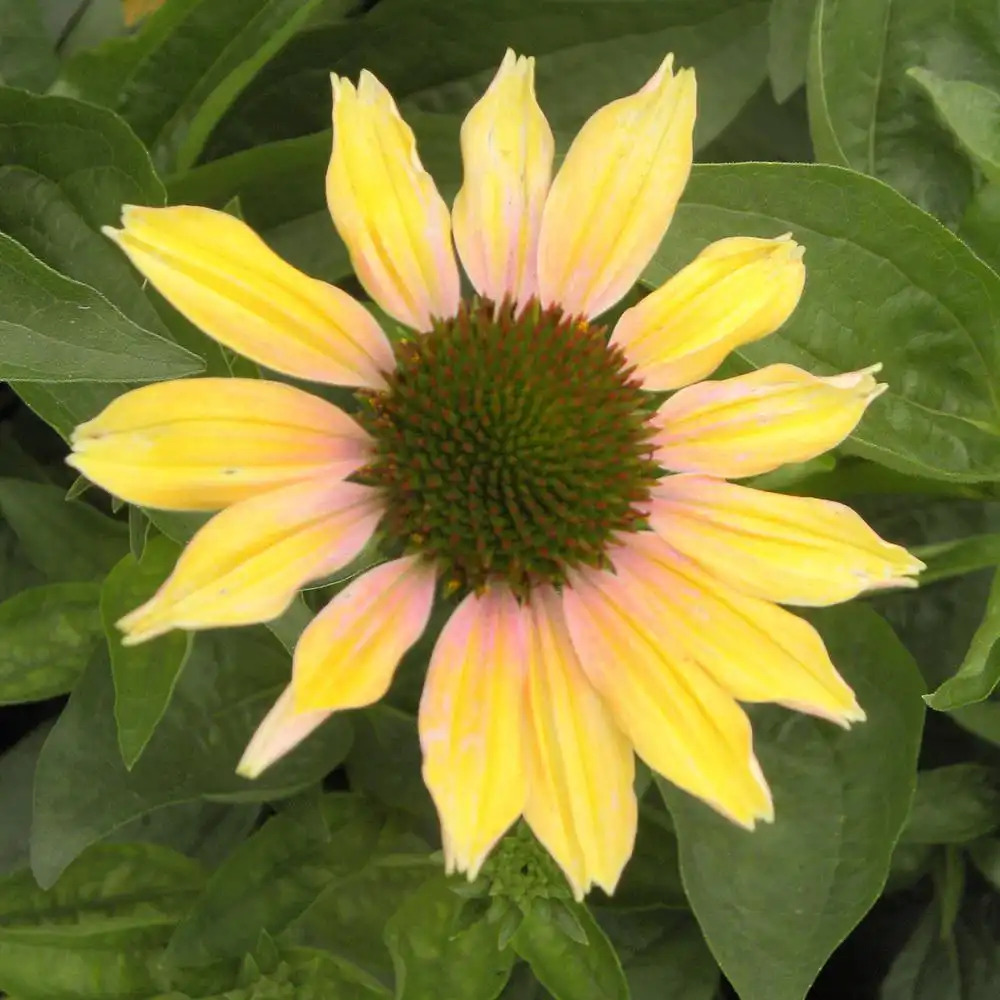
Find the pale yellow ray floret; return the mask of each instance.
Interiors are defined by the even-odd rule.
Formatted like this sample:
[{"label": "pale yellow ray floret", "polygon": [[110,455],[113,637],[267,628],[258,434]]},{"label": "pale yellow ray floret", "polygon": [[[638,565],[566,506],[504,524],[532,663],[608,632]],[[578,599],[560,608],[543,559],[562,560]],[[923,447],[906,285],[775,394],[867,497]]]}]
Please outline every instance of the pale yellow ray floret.
[{"label": "pale yellow ray floret", "polygon": [[787,235],[772,239],[732,237],[709,244],[696,259],[622,315],[611,336],[611,343],[622,348],[630,362],[642,372],[644,388],[659,391],[679,388],[711,374],[733,349],[771,334],[786,321],[797,305],[805,283],[803,248]]},{"label": "pale yellow ray floret", "polygon": [[604,589],[617,595],[619,602],[650,636],[669,636],[669,645],[680,660],[702,670],[738,701],[794,704],[798,710],[830,720],[844,727],[865,717],[850,688],[835,670],[820,635],[812,625],[775,604],[736,590],[650,532],[634,535],[611,553],[616,572],[599,577]]},{"label": "pale yellow ray floret", "polygon": [[750,595],[785,604],[820,606],[847,601],[868,589],[915,586],[914,577],[925,565],[900,546],[883,541],[851,508],[831,501],[770,493],[703,476],[677,475],[664,478],[654,490],[649,519],[651,527],[672,546],[702,566],[716,578]]},{"label": "pale yellow ray floret", "polygon": [[150,384],[117,397],[96,417],[75,428],[68,463],[93,482],[130,503],[166,510],[215,510],[282,485],[320,477],[343,479],[364,465],[370,456],[371,437],[343,411],[314,395],[285,384],[258,379],[200,378]]},{"label": "pale yellow ray floret", "polygon": [[347,247],[358,279],[376,302],[390,315],[417,331],[430,330],[432,317],[453,317],[457,311],[460,296],[459,275],[452,248],[450,214],[433,181],[420,162],[413,133],[401,116],[388,90],[368,70],[362,70],[357,87],[344,78],[333,75],[333,147],[326,178],[327,201],[336,228]]},{"label": "pale yellow ray floret", "polygon": [[245,223],[225,213],[198,206],[160,208],[124,206],[121,230],[106,226],[102,231],[117,243],[158,291],[192,322],[222,344],[273,370],[308,380],[374,388],[384,387],[383,373],[395,367],[388,339],[369,312],[343,290],[303,274],[280,258]]},{"label": "pale yellow ray floret", "polygon": [[527,798],[527,776],[523,731],[525,665],[527,656],[525,623],[517,602],[506,588],[500,587],[466,597],[446,623],[432,653],[420,703],[418,722],[423,759],[423,776],[441,818],[447,871],[465,871],[474,878],[493,845],[523,812]]},{"label": "pale yellow ray floret", "polygon": [[464,180],[455,200],[452,214],[456,247],[471,283],[479,294],[498,303],[508,298],[521,305],[537,294],[537,248],[542,214],[551,179],[554,150],[553,134],[536,100],[534,88],[534,58],[518,57],[509,48],[497,73],[483,97],[469,112],[460,130]]},{"label": "pale yellow ray floret", "polygon": [[293,663],[293,684],[295,707],[300,710],[361,708],[380,699],[388,689],[400,657],[419,639],[429,620],[434,597],[435,569],[419,556],[409,556],[374,567],[345,588],[310,622],[297,643]]},{"label": "pale yellow ray floret", "polygon": [[668,55],[652,78],[637,93],[610,103],[593,114],[574,139],[553,183],[543,211],[539,247],[539,291],[543,304],[557,303],[569,314],[595,317],[619,300],[637,280],[659,246],[687,180],[692,163],[696,92],[694,72],[687,69],[673,73],[673,56]]},{"label": "pale yellow ray floret", "polygon": [[587,680],[566,626],[559,595],[552,588],[539,588],[524,611],[529,629],[525,716],[525,734],[529,792],[523,815],[534,833],[562,867],[578,900],[595,884],[612,893],[633,850],[637,824],[637,802],[633,787],[635,769],[633,748],[605,702]]},{"label": "pale yellow ray floret", "polygon": [[352,560],[369,540],[382,513],[382,503],[375,489],[347,482],[321,479],[285,486],[226,508],[203,526],[184,549],[171,576],[150,600],[117,623],[123,631],[125,644],[136,644],[176,628],[199,629],[258,623],[280,616],[304,584],[327,575]]},{"label": "pale yellow ray floret", "polygon": [[869,405],[888,388],[872,377],[881,369],[880,363],[860,371],[827,377],[816,376],[789,364],[774,364],[745,375],[719,381],[701,382],[678,391],[659,408],[655,421],[660,429],[654,439],[657,460],[669,471],[698,472],[721,478],[740,478],[770,472],[782,465],[806,461],[837,446],[852,432]]},{"label": "pale yellow ray floret", "polygon": [[730,693],[724,689],[680,647],[662,641],[662,632],[635,613],[638,592],[609,572],[588,570],[573,573],[563,596],[567,624],[585,674],[610,707],[617,722],[645,763],[681,788],[704,801],[740,825],[752,829],[758,819],[773,819],[772,799],[753,752],[749,719]]}]

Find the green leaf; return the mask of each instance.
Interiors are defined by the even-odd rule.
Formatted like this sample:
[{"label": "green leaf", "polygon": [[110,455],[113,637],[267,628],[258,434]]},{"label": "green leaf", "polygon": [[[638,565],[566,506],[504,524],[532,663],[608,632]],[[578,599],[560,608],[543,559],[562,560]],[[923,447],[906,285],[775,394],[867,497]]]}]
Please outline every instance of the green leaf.
[{"label": "green leaf", "polygon": [[0,0],[0,82],[30,90],[40,91],[45,89],[55,77],[58,71],[58,61],[50,39],[45,29],[37,0]]},{"label": "green leaf", "polygon": [[620,957],[632,1000],[715,1000],[719,986],[720,972],[694,919],[686,912],[647,911],[632,913],[598,910],[598,919]]},{"label": "green leaf", "polygon": [[416,720],[412,715],[387,704],[378,704],[357,713],[354,718],[355,736],[350,753],[345,762],[351,787],[395,809],[400,809],[422,821],[426,829],[436,829],[436,812],[421,776],[421,759]]},{"label": "green leaf", "polygon": [[[118,224],[122,204],[163,205],[165,196],[145,148],[121,119],[107,110],[62,97],[37,95],[0,87],[0,230],[17,241],[37,258],[69,278],[90,286],[136,326],[162,336],[170,335],[124,255],[99,232],[101,226]],[[14,385],[29,406],[65,437],[76,424],[95,415],[122,390],[122,386],[93,383],[69,383],[47,386],[35,382]],[[214,349],[198,334],[183,343],[207,358]]]},{"label": "green leaf", "polygon": [[103,838],[101,843],[125,843],[138,842],[155,844],[170,848],[198,860],[207,868],[214,868],[226,858],[236,846],[245,840],[258,821],[261,809],[258,803],[243,803],[231,804],[206,800],[195,800],[165,807],[144,814],[118,828]]},{"label": "green leaf", "polygon": [[460,927],[460,917],[468,901],[455,893],[445,876],[431,879],[407,897],[385,925],[384,938],[395,967],[397,1000],[440,1000],[443,996],[453,1000],[493,1000],[500,995],[510,975],[514,957],[510,949],[499,950],[497,928],[481,918],[468,926]]},{"label": "green leaf", "polygon": [[912,547],[912,552],[926,564],[926,569],[921,572],[919,582],[922,587],[932,583],[973,572],[977,570],[994,567],[1000,564],[1000,534],[980,534],[929,545]]},{"label": "green leaf", "polygon": [[330,127],[329,67],[354,80],[363,68],[371,69],[390,90],[406,115],[411,109],[463,115],[483,93],[508,46],[535,57],[539,100],[556,133],[574,132],[598,106],[640,88],[668,51],[675,53],[678,66],[695,66],[699,81],[699,111],[695,142],[703,145],[722,130],[763,82],[767,41],[765,0],[660,0],[654,3],[621,3],[614,0],[538,4],[535,0],[509,0],[487,5],[478,0],[455,0],[445,6],[433,0],[382,0],[361,17],[322,19],[294,39],[259,75],[223,121],[209,150],[210,158],[267,141],[309,134]]},{"label": "green leaf", "polygon": [[1000,95],[994,90],[966,80],[945,79],[926,69],[914,67],[907,72],[927,93],[944,123],[992,183],[1000,179]]},{"label": "green leaf", "polygon": [[440,875],[441,861],[427,855],[409,854],[384,854],[378,851],[362,869],[327,886],[286,932],[285,937],[298,943],[318,947],[349,958],[389,986],[394,980],[392,960],[382,937],[386,924],[405,899],[429,879]]},{"label": "green leaf", "polygon": [[16,535],[27,558],[52,582],[88,581],[102,578],[128,549],[128,531],[124,524],[111,520],[86,503],[66,500],[58,487],[20,480],[0,478],[0,514]]},{"label": "green leaf", "polygon": [[879,1000],[994,1000],[1000,987],[1000,921],[997,917],[995,900],[984,895],[965,901],[953,927],[943,931],[940,904],[929,907],[910,938],[896,958],[881,988]]},{"label": "green leaf", "polygon": [[[103,96],[146,143],[159,167],[187,168],[196,160],[213,126],[262,66],[280,50],[318,5],[321,0],[175,0],[165,13],[150,22],[134,37],[80,57],[70,71],[71,78],[86,97],[96,75]],[[113,100],[110,82],[116,83]]]},{"label": "green leaf", "polygon": [[703,163],[742,162],[747,161],[787,162],[810,162],[813,158],[804,93],[797,93],[783,104],[776,103],[769,86],[762,86],[723,132],[699,151],[697,161]]},{"label": "green leaf", "polygon": [[585,906],[567,903],[559,905],[566,905],[587,936],[587,944],[580,943],[549,917],[550,907],[533,907],[526,914],[513,938],[512,944],[517,954],[529,964],[535,976],[556,1000],[629,1000],[629,989],[617,955],[609,940]]},{"label": "green leaf", "polygon": [[[332,133],[329,127],[315,134],[265,144],[224,157],[174,175],[166,181],[171,204],[202,204],[220,209],[234,197],[238,197],[244,219],[254,228],[265,230],[320,210],[325,204],[325,173],[331,155]],[[420,143],[421,160],[429,168],[426,151]],[[344,248],[345,274],[351,268]],[[328,232],[336,238],[328,213]]]},{"label": "green leaf", "polygon": [[922,727],[921,680],[913,662],[884,622],[861,604],[822,611],[814,619],[838,668],[853,688],[869,719],[846,732],[827,723],[768,706],[753,713],[756,751],[774,796],[776,820],[749,833],[660,779],[660,785],[677,825],[683,879],[693,910],[716,959],[743,1000],[802,1000],[824,962],[879,896],[887,876],[891,854],[908,812]]},{"label": "green leaf", "polygon": [[70,691],[83,672],[102,636],[98,603],[100,588],[97,583],[59,583],[27,589],[0,604],[0,705],[43,700]]},{"label": "green leaf", "polygon": [[162,336],[137,326],[97,292],[52,270],[9,237],[0,234],[0,334],[4,342],[4,354],[0,364],[0,379],[25,382],[144,382],[195,374],[204,368],[203,360]]},{"label": "green leaf", "polygon": [[818,158],[878,176],[947,223],[958,222],[972,191],[971,169],[936,116],[932,106],[906,72],[916,64],[945,79],[964,79],[996,90],[1000,85],[1000,57],[994,41],[1000,34],[1000,12],[990,0],[955,0],[947,5],[938,0],[909,0],[901,4],[886,0],[819,0],[810,49],[808,94],[813,138]]},{"label": "green leaf", "polygon": [[967,850],[968,857],[982,876],[996,891],[1000,893],[1000,838],[994,837],[986,837],[969,846]]},{"label": "green leaf", "polygon": [[[145,149],[128,126],[110,111],[61,96],[38,96],[14,89],[0,88],[0,158],[5,176],[0,227],[50,263],[56,264],[11,226],[12,219],[26,231],[29,221],[20,216],[14,195],[23,196],[23,189],[7,187],[8,172],[27,172],[52,183],[92,231],[118,222],[122,203],[164,204],[164,192]],[[59,234],[48,232],[44,217],[34,236],[46,247],[58,253]],[[95,282],[61,267],[57,268],[98,288],[115,302],[117,298]],[[110,244],[105,245],[108,259],[122,259]],[[118,276],[130,274],[127,264],[123,263]],[[89,262],[79,261],[78,267],[89,267]],[[63,247],[61,252],[68,255],[70,247]]]},{"label": "green leaf", "polygon": [[48,892],[37,887],[28,869],[10,876],[0,883],[0,988],[29,1000],[69,1000],[73,998],[135,998],[159,992],[153,967],[172,928],[201,888],[204,878],[198,863],[163,848],[139,844],[95,846],[75,862]]},{"label": "green leaf", "polygon": [[[285,797],[317,781],[346,756],[352,735],[349,721],[336,715],[294,752],[252,782],[235,774],[235,767],[254,729],[288,682],[288,655],[264,629],[245,629],[226,633],[208,632],[196,635],[189,660],[168,707],[142,755],[130,772],[121,759],[113,713],[114,691],[108,658],[100,653],[91,662],[50,735],[38,764],[31,854],[33,871],[41,884],[50,884],[84,847],[139,816],[168,805],[209,797],[232,802],[262,801]],[[94,775],[93,780],[79,781],[81,774]]]},{"label": "green leaf", "polygon": [[388,998],[392,994],[351,963],[318,950],[302,948],[275,948],[273,953],[259,958],[257,954],[245,960],[237,982],[223,993],[197,991],[163,995],[152,1000],[369,1000],[373,997]]},{"label": "green leaf", "polygon": [[192,634],[176,630],[137,646],[124,646],[116,622],[152,597],[173,570],[180,550],[172,541],[161,537],[150,542],[142,559],[138,562],[130,553],[108,574],[101,591],[100,607],[104,630],[107,637],[115,689],[115,715],[119,745],[126,768],[131,769],[138,760],[167,708],[181,672],[190,654],[192,643]]},{"label": "green leaf", "polygon": [[[962,660],[981,621],[990,587],[990,573],[979,572],[956,577],[935,585],[912,590],[873,594],[868,600],[890,623],[916,660],[929,688],[933,689],[946,680]],[[1000,505],[971,501],[900,496],[879,498],[855,498],[854,503],[876,531],[903,544],[919,540],[937,541],[995,531],[1000,527]],[[958,722],[957,715],[968,710],[959,710],[951,715]],[[969,706],[969,711],[982,706]]]},{"label": "green leaf", "polygon": [[889,391],[875,403],[846,445],[849,450],[901,471],[928,477],[966,481],[1000,478],[998,387],[1000,383],[1000,343],[994,333],[1000,322],[1000,280],[961,241],[899,195],[876,180],[829,166],[792,164],[696,165],[670,231],[643,278],[658,286],[712,240],[734,234],[772,237],[789,230],[805,246],[808,277],[805,293],[795,313],[778,332],[736,352],[756,367],[780,361],[795,363],[819,375],[854,370],[882,361]]},{"label": "green leaf", "polygon": [[376,844],[383,819],[358,797],[345,794],[325,795],[312,815],[301,816],[301,809],[292,808],[274,817],[233,852],[213,874],[202,897],[178,927],[169,947],[169,960],[180,965],[200,965],[220,958],[239,957],[252,948],[263,930],[276,935],[303,913],[329,883],[362,869]]},{"label": "green leaf", "polygon": [[[228,804],[199,800],[163,808],[143,815],[119,828],[104,838],[103,843],[148,843],[168,848],[196,859],[208,867],[214,867],[244,839],[255,824],[260,808],[255,804]],[[52,724],[46,723],[36,729],[0,757],[0,815],[4,816],[0,830],[0,875],[28,866],[34,776],[38,756]]]},{"label": "green leaf", "polygon": [[0,600],[4,600],[29,587],[44,583],[45,577],[29,559],[16,533],[4,519],[0,517]]},{"label": "green leaf", "polygon": [[882,896],[910,889],[930,871],[932,863],[936,858],[936,851],[932,845],[906,843],[899,841],[893,851],[889,872]]},{"label": "green leaf", "polygon": [[21,739],[0,756],[0,813],[3,817],[3,823],[0,827],[0,876],[28,866],[29,860],[28,844],[31,824],[33,781],[37,757],[50,728],[50,724],[43,724]]},{"label": "green leaf", "polygon": [[986,184],[977,191],[968,205],[957,232],[972,248],[981,257],[996,271],[1000,271],[1000,184]]},{"label": "green leaf", "polygon": [[128,510],[129,544],[130,553],[135,560],[142,560],[150,529],[151,523],[140,508],[129,505]]},{"label": "green leaf", "polygon": [[994,576],[983,620],[973,636],[968,650],[957,673],[943,683],[925,699],[932,708],[941,711],[950,711],[986,699],[1000,683],[1000,569]]},{"label": "green leaf", "polygon": [[916,789],[908,818],[901,836],[901,843],[934,844],[963,844],[989,834],[1000,825],[1000,778],[992,769],[980,764],[966,763],[946,766],[918,773]]},{"label": "green leaf", "polygon": [[772,0],[769,11],[769,41],[767,65],[774,97],[781,104],[805,83],[810,31],[818,0]]},{"label": "green leaf", "polygon": [[285,612],[278,618],[266,623],[267,627],[289,653],[293,653],[298,640],[305,628],[314,616],[314,612],[309,608],[300,592]]}]

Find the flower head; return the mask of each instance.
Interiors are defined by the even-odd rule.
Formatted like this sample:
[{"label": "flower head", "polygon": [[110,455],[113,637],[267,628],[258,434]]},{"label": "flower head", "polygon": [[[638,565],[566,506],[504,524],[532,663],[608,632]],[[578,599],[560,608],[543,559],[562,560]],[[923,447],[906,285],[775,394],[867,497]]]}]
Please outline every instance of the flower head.
[{"label": "flower head", "polygon": [[[768,335],[792,314],[804,286],[803,250],[790,237],[721,239],[607,329],[594,321],[635,284],[664,236],[691,167],[695,76],[666,59],[642,90],[598,110],[582,128],[553,179],[553,139],[533,92],[533,61],[510,53],[461,130],[464,181],[450,212],[418,157],[415,139],[385,88],[367,71],[356,85],[334,78],[333,149],[327,179],[329,209],[363,287],[384,312],[409,329],[388,336],[361,302],[286,265],[239,220],[205,208],[125,208],[122,229],[108,231],[160,293],[214,338],[279,373],[356,388],[358,405],[349,414],[299,389],[269,380],[202,379],[150,385],[121,397],[74,433],[71,465],[124,499],[156,508],[221,511],[196,534],[158,594],[119,623],[130,643],[176,628],[202,629],[269,620],[282,613],[300,586],[336,571],[375,539],[385,559],[342,589],[305,629],[295,650],[291,682],[258,729],[239,767],[253,777],[308,736],[332,712],[371,704],[387,691],[399,661],[425,630],[437,596],[456,604],[431,656],[419,712],[424,777],[439,810],[447,867],[475,875],[499,838],[522,816],[581,897],[593,883],[613,891],[635,836],[634,756],[748,829],[774,812],[741,702],[774,701],[846,726],[865,717],[812,627],[778,605],[830,605],[871,588],[907,585],[922,564],[837,503],[768,493],[730,481],[812,458],[844,440],[882,389],[870,370],[823,377],[780,363],[740,377],[704,382],[729,350]],[[463,299],[453,241],[475,294]]]}]

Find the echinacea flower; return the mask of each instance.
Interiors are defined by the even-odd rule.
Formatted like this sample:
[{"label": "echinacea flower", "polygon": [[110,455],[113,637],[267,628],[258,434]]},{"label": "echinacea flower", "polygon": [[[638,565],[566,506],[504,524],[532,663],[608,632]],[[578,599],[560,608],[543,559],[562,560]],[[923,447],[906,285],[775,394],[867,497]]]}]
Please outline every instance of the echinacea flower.
[{"label": "echinacea flower", "polygon": [[[533,62],[510,53],[461,130],[464,181],[450,212],[418,158],[414,137],[385,88],[367,71],[356,85],[334,77],[333,148],[327,179],[328,204],[360,282],[382,310],[410,331],[390,339],[369,311],[342,290],[295,271],[234,217],[201,207],[125,208],[122,229],[108,231],[140,271],[177,309],[221,343],[284,375],[357,388],[358,406],[351,415],[297,388],[273,381],[205,378],[152,385],[127,393],[74,432],[71,465],[132,504],[179,510],[221,510],[193,538],[157,595],[119,622],[130,644],[176,629],[206,629],[270,620],[282,613],[300,587],[349,563],[374,537],[385,559],[342,589],[305,630],[295,650],[291,682],[256,732],[239,769],[254,777],[337,711],[368,705],[384,696],[400,659],[426,629],[435,598],[454,606],[432,652],[418,715],[424,777],[439,812],[447,867],[475,875],[497,839],[522,815],[581,897],[593,883],[613,891],[636,835],[634,757],[748,829],[774,812],[741,702],[777,702],[846,726],[865,717],[811,625],[778,606],[835,604],[870,588],[907,585],[922,564],[838,503],[769,493],[731,482],[816,456],[844,440],[882,389],[868,370],[824,378],[783,363],[722,381],[705,381],[729,350],[770,334],[792,314],[804,286],[803,250],[788,236],[722,239],[620,317],[610,334],[593,321],[634,286],[663,237],[691,168],[696,79],[667,58],[644,88],[597,111],[581,129],[553,180],[553,136],[534,97]],[[452,239],[475,294],[464,298]]]}]

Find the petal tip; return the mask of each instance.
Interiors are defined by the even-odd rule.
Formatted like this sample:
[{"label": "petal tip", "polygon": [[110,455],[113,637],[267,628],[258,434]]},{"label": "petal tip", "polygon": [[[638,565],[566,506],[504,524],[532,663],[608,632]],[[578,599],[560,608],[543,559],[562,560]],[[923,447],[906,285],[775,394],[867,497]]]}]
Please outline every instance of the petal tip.
[{"label": "petal tip", "polygon": [[807,249],[795,240],[791,230],[774,238],[771,243],[771,253],[778,260],[784,263],[795,263],[802,260]]},{"label": "petal tip", "polygon": [[148,639],[152,637],[143,632],[126,632],[124,630],[120,640],[122,647],[131,647],[139,645]]},{"label": "petal tip", "polygon": [[135,646],[170,631],[174,626],[164,609],[156,607],[152,600],[119,619],[115,624],[122,634],[121,641],[123,646]]},{"label": "petal tip", "polygon": [[266,762],[250,756],[249,749],[239,761],[235,769],[235,773],[239,776],[249,780],[253,780],[259,777],[267,767]]},{"label": "petal tip", "polygon": [[867,714],[855,699],[851,706],[844,712],[843,716],[848,728],[855,723],[863,723],[867,721]]}]

